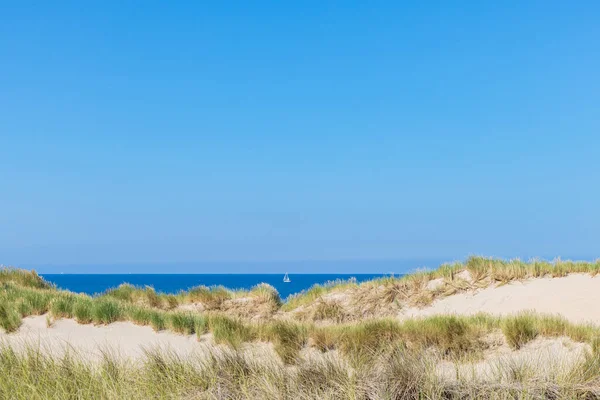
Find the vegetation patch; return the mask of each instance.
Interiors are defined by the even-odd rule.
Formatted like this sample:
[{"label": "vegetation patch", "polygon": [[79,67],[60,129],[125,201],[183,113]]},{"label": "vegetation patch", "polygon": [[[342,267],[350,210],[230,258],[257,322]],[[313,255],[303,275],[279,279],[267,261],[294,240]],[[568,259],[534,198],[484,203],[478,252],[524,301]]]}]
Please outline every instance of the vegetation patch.
[{"label": "vegetation patch", "polygon": [[120,320],[124,318],[125,312],[125,308],[120,302],[113,300],[101,298],[94,302],[94,305],[92,313],[93,317],[93,321],[98,324],[109,324]]},{"label": "vegetation patch", "polygon": [[236,348],[240,346],[243,342],[247,342],[253,340],[255,336],[255,330],[250,326],[238,319],[229,318],[229,317],[221,315],[210,315],[208,322],[209,330],[213,333],[213,337],[216,343],[224,343]]},{"label": "vegetation patch", "polygon": [[54,297],[51,303],[50,310],[51,314],[55,319],[66,318],[73,318],[73,310],[75,302],[75,296],[68,294],[61,294]]},{"label": "vegetation patch", "polygon": [[21,323],[21,316],[15,307],[11,307],[11,305],[5,303],[0,301],[0,326],[8,333],[14,332],[20,327]]},{"label": "vegetation patch", "polygon": [[535,318],[532,314],[520,314],[520,315],[508,317],[503,321],[502,330],[510,346],[515,349],[519,349],[524,345],[537,337],[539,333]]},{"label": "vegetation patch", "polygon": [[312,315],[312,319],[315,321],[322,321],[326,320],[335,322],[340,323],[345,321],[348,317],[346,312],[340,302],[333,300],[327,301],[323,300],[319,300],[317,303]]},{"label": "vegetation patch", "polygon": [[197,316],[192,313],[188,312],[175,312],[169,315],[169,319],[171,330],[178,333],[185,334],[194,334],[197,325],[196,320]]},{"label": "vegetation patch", "polygon": [[74,317],[78,323],[83,324],[88,324],[93,322],[94,317],[93,308],[93,304],[92,300],[84,296],[79,296],[75,301],[73,305],[73,313]]}]

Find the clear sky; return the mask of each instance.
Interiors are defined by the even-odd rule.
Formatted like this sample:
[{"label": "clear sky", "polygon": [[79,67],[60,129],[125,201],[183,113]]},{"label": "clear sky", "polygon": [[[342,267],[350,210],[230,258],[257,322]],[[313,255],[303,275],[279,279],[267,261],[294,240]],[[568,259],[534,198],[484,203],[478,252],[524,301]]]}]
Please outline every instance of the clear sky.
[{"label": "clear sky", "polygon": [[26,266],[77,264],[82,272],[102,271],[102,264],[148,264],[148,272],[170,272],[167,263],[204,263],[198,272],[216,272],[205,266],[216,261],[237,261],[217,272],[238,271],[244,262],[306,261],[304,272],[344,272],[343,262],[318,263],[329,260],[362,260],[366,272],[375,272],[367,260],[460,259],[472,254],[506,257],[598,257],[600,114],[600,3],[593,1],[322,2],[259,1],[227,2],[22,2],[0,4],[0,263]]}]

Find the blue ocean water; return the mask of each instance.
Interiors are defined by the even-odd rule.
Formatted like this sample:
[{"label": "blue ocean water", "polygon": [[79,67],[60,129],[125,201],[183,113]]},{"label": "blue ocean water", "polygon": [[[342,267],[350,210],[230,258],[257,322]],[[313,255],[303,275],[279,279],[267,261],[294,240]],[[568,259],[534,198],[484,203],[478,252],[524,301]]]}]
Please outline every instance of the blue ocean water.
[{"label": "blue ocean water", "polygon": [[73,292],[90,294],[91,295],[100,293],[110,288],[114,288],[123,283],[128,283],[138,286],[152,286],[157,291],[167,293],[175,293],[200,285],[212,286],[221,285],[231,289],[248,289],[260,283],[268,283],[277,289],[282,299],[309,288],[315,284],[321,284],[338,279],[346,280],[352,278],[360,282],[384,276],[383,274],[305,274],[289,275],[291,282],[283,283],[283,274],[39,274],[45,279],[56,284],[59,288],[69,290]]}]

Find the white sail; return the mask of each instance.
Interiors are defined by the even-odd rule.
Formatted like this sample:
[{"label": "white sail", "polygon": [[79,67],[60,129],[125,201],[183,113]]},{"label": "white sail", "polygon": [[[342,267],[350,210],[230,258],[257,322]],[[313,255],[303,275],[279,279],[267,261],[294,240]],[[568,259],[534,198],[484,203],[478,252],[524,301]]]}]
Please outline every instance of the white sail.
[{"label": "white sail", "polygon": [[291,282],[291,281],[289,277],[287,272],[286,271],[284,278],[283,277],[283,282]]}]

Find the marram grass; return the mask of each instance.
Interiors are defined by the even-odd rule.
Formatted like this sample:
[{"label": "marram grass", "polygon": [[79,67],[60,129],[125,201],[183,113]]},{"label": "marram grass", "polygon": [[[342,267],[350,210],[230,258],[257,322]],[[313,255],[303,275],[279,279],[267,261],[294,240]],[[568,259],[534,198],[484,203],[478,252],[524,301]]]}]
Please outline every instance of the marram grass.
[{"label": "marram grass", "polygon": [[[409,319],[403,322],[394,319],[378,318],[320,326],[312,323],[290,319],[273,319],[261,321],[248,321],[219,312],[198,313],[190,311],[166,310],[160,307],[152,307],[146,302],[137,303],[130,300],[134,293],[144,292],[144,296],[154,298],[155,292],[146,288],[140,291],[132,287],[121,286],[117,295],[104,295],[93,297],[58,290],[49,285],[45,285],[36,278],[26,279],[21,271],[14,275],[4,272],[5,281],[0,284],[0,327],[9,333],[19,328],[23,317],[50,312],[53,319],[72,318],[80,323],[108,324],[118,321],[130,321],[137,324],[150,326],[156,331],[169,330],[177,333],[200,336],[211,332],[216,342],[238,348],[244,343],[262,340],[272,342],[285,363],[294,363],[301,348],[308,345],[323,351],[337,350],[346,355],[360,355],[375,351],[379,345],[390,343],[403,343],[412,348],[423,348],[434,347],[446,355],[476,354],[482,350],[482,338],[493,331],[502,331],[512,348],[518,349],[538,336],[547,337],[567,336],[578,342],[596,343],[600,337],[600,330],[594,326],[573,324],[560,317],[523,313],[514,317],[498,318],[487,315],[467,316],[437,316],[419,319]],[[317,300],[326,305],[324,309],[315,309],[324,315],[316,319],[327,318],[334,321],[344,321],[337,316],[340,311],[329,303]],[[260,285],[254,292],[268,301],[272,300],[273,288]],[[470,268],[483,269],[486,260],[472,259],[466,264]],[[580,264],[574,264],[578,270],[594,270],[590,265],[584,267]],[[34,287],[23,286],[22,282],[32,282]],[[212,291],[202,288],[203,297]],[[453,271],[446,269],[441,272],[447,276]],[[424,275],[420,274],[414,281],[422,281]],[[224,292],[217,287],[216,292],[221,296]],[[18,276],[16,280],[7,280],[11,276]],[[501,264],[491,267],[498,269]]]},{"label": "marram grass", "polygon": [[359,399],[363,400],[394,399],[462,399],[596,399],[599,394],[600,363],[597,356],[591,353],[566,370],[558,370],[549,377],[530,375],[528,364],[504,366],[496,372],[493,381],[472,378],[440,379],[436,371],[437,358],[429,353],[392,345],[360,363],[350,366],[340,358],[327,356],[302,360],[293,368],[285,368],[266,354],[259,357],[249,356],[239,351],[223,349],[184,358],[158,349],[147,349],[144,356],[133,363],[105,353],[99,362],[91,362],[74,351],[58,356],[50,356],[34,345],[18,351],[5,345],[0,345],[0,398],[24,400],[52,399],[238,399]]},{"label": "marram grass", "polygon": [[[526,262],[519,260],[506,260],[473,256],[463,263],[459,262],[444,264],[432,271],[419,271],[396,278],[386,277],[359,283],[352,279],[345,281],[338,280],[324,284],[317,284],[307,290],[289,297],[283,302],[274,287],[266,284],[261,284],[248,291],[235,291],[219,286],[214,287],[200,286],[175,294],[158,293],[151,287],[138,287],[128,284],[123,284],[116,288],[110,289],[98,296],[136,305],[167,310],[172,310],[183,304],[194,303],[201,303],[206,310],[221,311],[224,304],[236,298],[246,297],[272,305],[273,310],[290,311],[299,307],[315,303],[331,292],[348,291],[363,289],[368,293],[375,287],[383,287],[379,301],[390,303],[410,299],[413,305],[427,305],[435,298],[473,287],[481,287],[492,284],[502,284],[517,280],[549,276],[562,277],[572,273],[586,273],[594,275],[600,273],[600,261],[591,262],[555,260],[551,262],[539,260],[533,260]],[[49,302],[47,292],[57,291],[53,285],[45,281],[36,272],[4,267],[0,267],[0,283],[43,290],[39,292],[31,292],[26,295],[33,296],[27,300],[37,316],[48,312]],[[330,315],[334,321],[343,315],[343,310],[327,310],[325,304],[322,311],[314,314],[316,319]],[[427,282],[434,279],[443,279],[444,283],[439,290],[426,290]],[[468,271],[473,281],[467,284],[458,277],[462,271]]]},{"label": "marram grass", "polygon": [[[152,327],[156,331],[169,330],[180,334],[201,336],[210,332],[216,343],[225,345],[221,351],[201,360],[182,359],[172,354],[149,351],[142,361],[131,363],[105,356],[101,364],[92,364],[75,354],[52,358],[33,348],[19,353],[5,346],[0,348],[0,398],[31,399],[96,398],[173,398],[384,399],[484,399],[600,398],[600,328],[590,325],[573,324],[560,317],[525,313],[503,318],[483,314],[472,316],[439,316],[401,321],[390,318],[372,318],[361,321],[347,321],[344,307],[323,297],[332,291],[377,287],[387,305],[399,297],[423,295],[428,281],[439,278],[463,285],[458,275],[466,269],[474,282],[502,284],[511,280],[582,273],[597,274],[599,263],[505,261],[473,257],[463,264],[446,265],[435,271],[419,273],[400,278],[385,278],[363,283],[341,282],[315,287],[282,303],[274,288],[262,284],[249,291],[231,291],[224,288],[199,287],[174,295],[158,293],[152,289],[124,285],[94,297],[57,290],[34,273],[18,270],[0,270],[0,327],[7,332],[18,331],[23,317],[48,313],[53,319],[72,318],[83,324],[110,324],[117,321],[127,321]],[[464,379],[443,383],[436,374],[435,365],[440,360],[478,359],[486,348],[486,335],[500,332],[515,350],[540,337],[569,337],[575,341],[588,343],[592,349],[591,354],[568,371],[557,372],[551,380],[536,379],[528,366],[514,366],[502,371],[493,382]],[[228,315],[220,307],[239,297],[249,297],[283,311],[315,304],[313,323],[286,318],[250,321]],[[258,341],[271,343],[279,360],[250,359],[242,352],[246,343]],[[207,312],[199,313],[175,308],[197,300],[206,304]],[[319,360],[303,358],[302,351],[311,348],[324,353]]]}]

